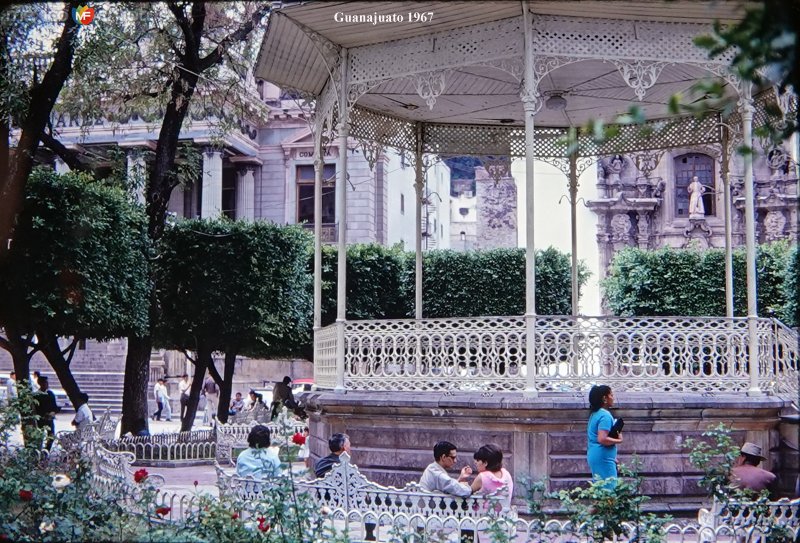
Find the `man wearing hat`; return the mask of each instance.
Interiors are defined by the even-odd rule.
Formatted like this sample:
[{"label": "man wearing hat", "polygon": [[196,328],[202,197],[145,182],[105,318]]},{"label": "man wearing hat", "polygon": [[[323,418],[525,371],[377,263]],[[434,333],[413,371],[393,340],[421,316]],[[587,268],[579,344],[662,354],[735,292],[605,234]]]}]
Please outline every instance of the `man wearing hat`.
[{"label": "man wearing hat", "polygon": [[758,492],[768,488],[776,478],[774,474],[759,467],[760,462],[766,458],[762,455],[762,447],[750,442],[746,442],[740,449],[740,456],[737,460],[736,466],[732,468],[731,479],[731,483],[735,488],[746,489]]}]

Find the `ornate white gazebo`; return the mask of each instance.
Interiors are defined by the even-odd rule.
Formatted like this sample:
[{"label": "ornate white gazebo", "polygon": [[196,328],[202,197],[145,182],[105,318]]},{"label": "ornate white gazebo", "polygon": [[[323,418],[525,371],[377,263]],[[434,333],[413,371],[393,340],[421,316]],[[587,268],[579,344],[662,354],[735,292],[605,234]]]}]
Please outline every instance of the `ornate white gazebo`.
[{"label": "ornate white gazebo", "polygon": [[[711,33],[713,20],[732,21],[742,16],[738,2],[529,2],[315,2],[289,4],[272,12],[255,74],[314,102],[316,239],[314,284],[315,376],[318,386],[337,390],[432,391],[487,390],[522,391],[531,398],[543,391],[581,391],[592,382],[604,382],[623,390],[650,392],[796,392],[798,359],[795,334],[774,321],[757,317],[756,246],[752,155],[743,155],[747,262],[747,318],[734,318],[730,231],[730,186],[727,162],[733,148],[753,141],[753,126],[769,122],[762,104],[777,101],[785,115],[794,115],[797,98],[754,87],[730,71],[731,53],[710,60],[706,51],[694,45],[695,36]],[[577,176],[600,156],[693,146],[715,146],[720,149],[726,222],[726,295],[728,311],[726,318],[626,318],[535,315],[534,285],[534,158],[555,164],[569,177],[574,235]],[[423,319],[421,215],[426,156],[480,156],[497,177],[507,173],[511,159],[526,160],[526,311],[524,316],[439,319]],[[356,140],[371,162],[385,146],[410,154],[416,170],[417,212],[415,320],[347,321],[345,309],[347,229],[346,225],[348,140]],[[339,145],[337,172],[338,274],[337,322],[321,328],[321,237],[322,147]],[[668,101],[676,92],[689,96],[695,83],[705,77],[721,81],[727,96],[738,98],[739,112],[729,117],[674,117],[669,114]],[[636,103],[648,119],[643,126],[619,125],[617,134],[601,143],[575,129],[595,118],[611,123]],[[645,200],[657,187],[646,179],[639,190]],[[577,307],[577,287],[573,278],[573,308]],[[573,245],[573,276],[577,255]]]}]

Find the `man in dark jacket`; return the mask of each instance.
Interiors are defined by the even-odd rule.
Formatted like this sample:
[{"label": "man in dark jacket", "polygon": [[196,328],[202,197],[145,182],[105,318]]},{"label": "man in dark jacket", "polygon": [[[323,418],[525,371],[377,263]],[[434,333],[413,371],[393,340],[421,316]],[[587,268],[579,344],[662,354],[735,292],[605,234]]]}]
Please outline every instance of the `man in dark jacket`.
[{"label": "man in dark jacket", "polygon": [[285,376],[282,382],[275,383],[273,390],[271,420],[275,419],[282,406],[286,406],[288,408],[293,410],[299,406],[294,398],[291,386],[292,379],[288,376]]},{"label": "man in dark jacket", "polygon": [[37,422],[37,427],[46,430],[46,438],[45,447],[49,452],[55,437],[54,420],[56,414],[60,411],[54,394],[49,388],[49,382],[47,376],[40,376],[38,380],[39,391],[34,394],[34,398],[36,402],[35,412],[38,417]]},{"label": "man in dark jacket", "polygon": [[316,477],[321,478],[332,469],[333,465],[340,462],[340,455],[345,452],[350,453],[350,442],[348,434],[336,433],[331,436],[328,441],[331,454],[318,460],[315,465],[315,473]]}]

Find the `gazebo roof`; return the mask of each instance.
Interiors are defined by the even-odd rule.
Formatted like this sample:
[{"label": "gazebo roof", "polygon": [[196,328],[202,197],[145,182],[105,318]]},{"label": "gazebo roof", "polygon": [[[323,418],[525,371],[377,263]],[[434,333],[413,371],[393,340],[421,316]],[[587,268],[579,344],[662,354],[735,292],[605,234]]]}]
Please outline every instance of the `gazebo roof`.
[{"label": "gazebo roof", "polygon": [[[351,136],[413,151],[415,126],[424,125],[425,152],[522,156],[523,105],[520,97],[524,68],[524,5],[530,13],[536,89],[543,105],[535,116],[540,156],[556,156],[562,152],[554,147],[568,126],[582,126],[594,118],[610,123],[636,103],[647,118],[657,123],[670,117],[668,103],[673,94],[690,95],[697,80],[711,78],[721,81],[728,97],[739,94],[739,79],[729,71],[731,52],[714,59],[692,42],[696,36],[712,32],[712,21],[730,22],[741,19],[745,10],[739,1],[678,1],[668,2],[542,1],[446,2],[308,2],[286,5],[271,14],[255,71],[255,76],[314,97],[318,115],[328,118],[327,130],[334,128],[337,114],[343,48],[347,50],[347,97],[351,109]],[[586,149],[584,153],[620,152],[718,141],[714,122],[702,123],[687,119],[687,125],[656,141],[615,141],[605,149]],[[427,21],[408,22],[414,13],[425,14]]]}]

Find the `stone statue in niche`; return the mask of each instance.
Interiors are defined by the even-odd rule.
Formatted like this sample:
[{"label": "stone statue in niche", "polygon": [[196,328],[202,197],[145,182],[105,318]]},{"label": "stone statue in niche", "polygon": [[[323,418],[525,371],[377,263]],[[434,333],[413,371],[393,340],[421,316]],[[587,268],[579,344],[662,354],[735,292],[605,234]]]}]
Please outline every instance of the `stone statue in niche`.
[{"label": "stone statue in niche", "polygon": [[786,219],[782,212],[773,210],[768,212],[764,218],[765,236],[767,242],[776,241],[784,238],[784,228],[786,223]]},{"label": "stone statue in niche", "polygon": [[608,171],[606,181],[608,185],[615,186],[619,186],[621,183],[621,174],[624,167],[624,160],[622,155],[614,155],[609,162],[607,166]]},{"label": "stone statue in niche", "polygon": [[689,214],[689,219],[705,219],[705,210],[702,196],[706,191],[706,187],[701,184],[697,176],[694,176],[691,182],[687,188],[687,192],[689,193],[689,206],[688,210]]},{"label": "stone statue in niche", "polygon": [[632,224],[630,218],[627,214],[621,213],[613,216],[610,223],[611,233],[611,238],[613,242],[622,242],[626,243],[630,240]]}]

